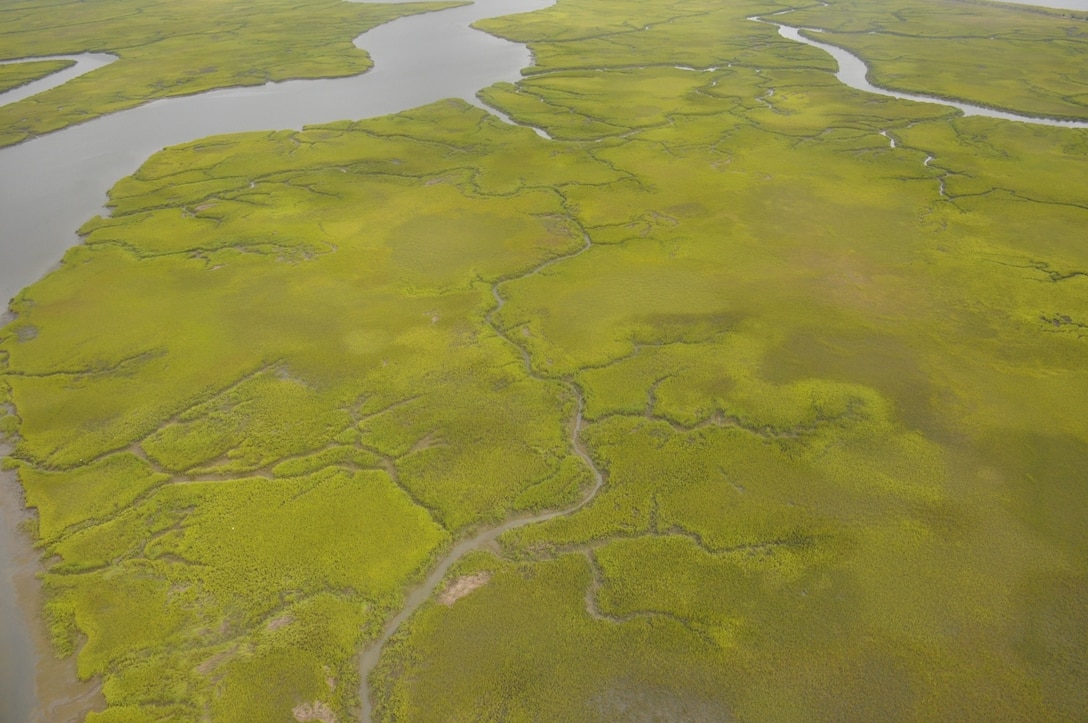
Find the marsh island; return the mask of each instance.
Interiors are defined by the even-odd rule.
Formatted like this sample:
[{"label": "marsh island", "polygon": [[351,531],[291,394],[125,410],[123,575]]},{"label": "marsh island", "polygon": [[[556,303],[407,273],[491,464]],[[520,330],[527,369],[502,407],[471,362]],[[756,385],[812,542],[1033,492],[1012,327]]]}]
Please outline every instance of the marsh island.
[{"label": "marsh island", "polygon": [[[527,720],[1072,720],[1088,707],[1088,244],[1088,129],[1088,14],[994,3],[870,0],[793,6],[749,0],[561,0],[546,9],[476,21],[477,30],[532,50],[521,78],[389,115],[196,139],[158,151],[110,189],[107,212],[86,220],[59,267],[16,294],[0,336],[0,419],[42,561],[42,617],[57,655],[74,657],[79,677],[102,681],[101,700],[86,721]],[[105,0],[96,4],[0,2],[5,57],[110,51],[119,61],[0,111],[0,142],[12,144],[169,95],[283,79],[352,75],[369,66],[351,38],[393,17],[443,12],[454,3],[359,5],[332,0],[214,3]],[[936,99],[918,103],[844,86],[828,53],[780,35],[774,21],[858,55],[879,86]],[[940,98],[1011,112],[1021,120],[962,114]],[[16,80],[54,71],[35,63]]]}]

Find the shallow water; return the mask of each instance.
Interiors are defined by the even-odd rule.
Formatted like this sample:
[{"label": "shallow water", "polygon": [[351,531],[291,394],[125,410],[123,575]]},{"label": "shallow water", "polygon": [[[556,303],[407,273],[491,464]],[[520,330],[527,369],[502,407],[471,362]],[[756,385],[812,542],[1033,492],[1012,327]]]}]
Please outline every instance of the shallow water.
[{"label": "shallow water", "polygon": [[[38,552],[31,545],[29,537],[19,531],[19,524],[29,516],[22,508],[21,490],[13,472],[0,471],[0,558],[4,562],[5,584],[0,584],[0,723],[35,721],[54,723],[81,720],[86,711],[104,708],[97,681],[79,682],[70,660],[58,660],[51,654],[46,632],[37,615],[42,603],[40,584],[35,575],[40,565]],[[34,694],[36,690],[48,690],[52,694],[40,698]]]},{"label": "shallow water", "polygon": [[23,572],[22,553],[29,543],[18,530],[20,502],[13,475],[0,471],[0,560],[4,561],[3,581],[0,585],[0,721],[18,721],[33,708],[33,662],[35,658],[35,648],[31,639],[31,622],[27,617],[28,609],[19,605],[14,578]]},{"label": "shallow water", "polygon": [[[1013,2],[1010,0],[1010,4],[1018,4],[1055,9],[1076,10],[1088,12],[1088,0],[1016,0]],[[993,0],[997,3],[1001,0]]]}]

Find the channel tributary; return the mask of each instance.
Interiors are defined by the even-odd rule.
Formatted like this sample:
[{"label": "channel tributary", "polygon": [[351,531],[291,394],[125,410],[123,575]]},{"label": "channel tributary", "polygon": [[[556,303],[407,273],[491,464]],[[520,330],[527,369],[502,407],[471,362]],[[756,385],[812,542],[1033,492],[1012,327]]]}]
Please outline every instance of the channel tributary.
[{"label": "channel tributary", "polygon": [[8,105],[61,85],[75,78],[114,62],[118,57],[105,53],[83,53],[72,55],[58,55],[24,58],[13,60],[0,61],[0,65],[46,61],[72,61],[72,66],[9,90],[0,94],[0,106]]},{"label": "channel tributary", "polygon": [[[481,106],[476,91],[500,81],[516,81],[532,60],[528,48],[470,29],[475,20],[545,8],[555,0],[476,0],[472,5],[394,20],[359,36],[354,43],[371,54],[375,67],[361,75],[347,78],[287,81],[160,100],[48,134],[0,151],[0,305],[48,271],[78,239],[74,229],[104,209],[107,191],[117,180],[136,171],[148,156],[164,147],[224,133],[277,129],[386,115],[455,96]],[[57,674],[42,641],[41,625],[25,600],[33,584],[35,552],[15,526],[18,518],[16,485],[9,478],[0,516],[0,721],[59,721],[35,690],[36,681]],[[405,605],[387,625],[380,640],[363,653],[360,666],[365,674],[374,668],[385,642],[419,605],[426,601],[458,558],[512,528],[566,514],[587,503],[604,482],[580,440],[582,392],[570,381],[562,381],[576,402],[571,427],[571,449],[594,472],[595,485],[575,508],[515,519],[483,531],[453,547],[418,588],[410,592]],[[825,50],[839,62],[838,78],[847,85],[866,92],[957,107],[966,114],[1081,128],[1088,122],[1041,119],[923,95],[901,93],[869,84],[865,62],[841,48],[816,41],[770,15],[752,19],[774,24],[784,37]],[[106,64],[113,56],[70,56],[78,65],[19,89],[21,93],[39,92],[88,70],[90,63]],[[1088,0],[1023,0],[1028,4],[1088,10]],[[370,705],[364,684],[365,718],[370,719]],[[499,283],[493,290],[499,308],[503,302]]]},{"label": "channel tributary", "polygon": [[1011,112],[932,95],[908,93],[872,84],[868,79],[869,68],[861,58],[840,47],[814,39],[811,35],[821,33],[822,29],[793,26],[778,20],[794,10],[784,10],[765,16],[752,16],[750,20],[775,25],[782,37],[814,47],[831,55],[837,64],[836,78],[845,85],[861,91],[898,99],[937,104],[955,108],[967,116],[983,116],[1021,122],[1071,128],[1088,128],[1088,121],[1055,119]]}]

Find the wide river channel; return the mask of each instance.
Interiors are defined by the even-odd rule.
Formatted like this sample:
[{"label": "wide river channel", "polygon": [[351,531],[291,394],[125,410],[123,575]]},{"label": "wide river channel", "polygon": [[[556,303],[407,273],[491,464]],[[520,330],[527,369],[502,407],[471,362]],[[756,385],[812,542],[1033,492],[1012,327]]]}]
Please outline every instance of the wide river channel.
[{"label": "wide river channel", "polygon": [[[394,20],[359,36],[354,43],[369,52],[375,67],[362,75],[339,79],[303,80],[213,91],[193,96],[159,100],[40,137],[0,150],[0,305],[46,273],[78,239],[75,230],[95,214],[104,214],[107,190],[161,148],[217,134],[289,128],[390,114],[456,96],[478,105],[477,91],[499,81],[514,82],[532,61],[528,48],[470,29],[475,20],[545,8],[555,0],[478,0],[467,6]],[[93,685],[76,685],[72,663],[52,660],[37,613],[41,598],[34,574],[40,567],[37,555],[17,525],[26,515],[20,508],[17,482],[0,472],[0,721],[61,721],[76,718],[99,699]],[[841,49],[805,38],[779,14],[760,20],[778,25],[782,36],[826,50],[839,62],[839,80],[860,90],[955,106],[967,114],[1086,128],[1088,122],[1052,122],[924,96],[897,93],[868,84],[864,62]],[[455,547],[386,630],[387,637],[431,592],[458,556],[502,531],[495,528]],[[90,55],[81,58],[82,65],[51,76],[44,84],[20,93],[38,92],[87,70],[87,64],[107,65],[110,56]],[[1088,11],[1088,0],[1027,0],[1028,4]],[[588,461],[576,438],[580,417],[575,420],[573,446]],[[522,518],[503,527],[536,521]]]}]

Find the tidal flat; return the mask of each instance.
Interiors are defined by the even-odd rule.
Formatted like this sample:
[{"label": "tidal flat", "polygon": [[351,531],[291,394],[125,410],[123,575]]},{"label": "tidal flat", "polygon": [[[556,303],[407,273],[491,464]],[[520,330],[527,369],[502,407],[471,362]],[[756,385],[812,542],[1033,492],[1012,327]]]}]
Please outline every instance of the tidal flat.
[{"label": "tidal flat", "polygon": [[[43,557],[44,615],[59,654],[75,653],[80,676],[101,678],[107,707],[87,721],[357,719],[366,684],[376,720],[1071,720],[1088,708],[1088,498],[1088,245],[1088,194],[1088,131],[961,116],[950,108],[869,95],[838,84],[830,58],[748,18],[786,8],[761,2],[563,0],[548,10],[478,23],[483,30],[530,45],[536,62],[521,81],[483,89],[480,98],[526,128],[454,99],[383,118],[204,139],[163,150],[111,190],[109,215],[89,220],[59,268],[12,300],[13,321],[0,330],[0,426],[16,443],[5,464],[19,473]],[[1034,69],[1030,93],[979,83],[975,97],[935,78],[924,90],[1029,113],[1076,114],[1062,66],[1032,60],[1037,47],[1025,40],[984,58],[993,73]],[[359,681],[356,660],[455,542],[527,512],[570,508],[593,488],[596,470],[604,483],[585,506],[518,529],[458,560],[433,596],[391,638],[368,681]],[[965,2],[972,27],[1030,27],[1031,37],[1079,40],[1083,19]],[[856,47],[889,86],[916,92],[926,76],[889,70],[918,45],[878,31]],[[906,0],[865,6],[930,37],[943,4]],[[786,16],[799,25],[878,22],[842,2]],[[916,53],[921,70],[941,47],[952,63],[963,48],[947,38]],[[854,26],[820,36],[848,48]]]}]

